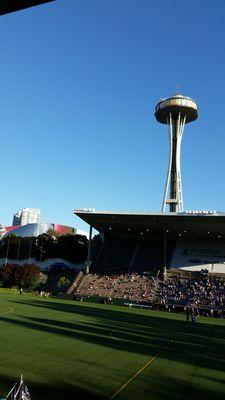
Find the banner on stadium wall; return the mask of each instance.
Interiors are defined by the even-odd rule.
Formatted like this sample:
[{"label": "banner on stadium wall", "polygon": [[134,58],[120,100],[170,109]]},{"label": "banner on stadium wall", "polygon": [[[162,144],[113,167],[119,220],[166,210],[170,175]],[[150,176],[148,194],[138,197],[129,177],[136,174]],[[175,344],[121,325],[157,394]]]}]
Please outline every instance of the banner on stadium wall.
[{"label": "banner on stadium wall", "polygon": [[210,244],[208,243],[181,242],[178,242],[175,248],[170,267],[177,269],[182,269],[195,271],[199,271],[202,269],[207,268],[210,272],[225,273],[225,245],[221,243]]}]

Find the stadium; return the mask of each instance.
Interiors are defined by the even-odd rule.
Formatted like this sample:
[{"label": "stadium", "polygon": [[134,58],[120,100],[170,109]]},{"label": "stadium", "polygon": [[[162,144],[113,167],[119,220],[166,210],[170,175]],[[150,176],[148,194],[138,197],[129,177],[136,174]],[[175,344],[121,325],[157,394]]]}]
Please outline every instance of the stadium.
[{"label": "stadium", "polygon": [[[93,400],[137,400],[157,399],[164,400],[190,398],[194,400],[223,399],[225,393],[224,340],[225,298],[225,248],[224,244],[225,226],[225,214],[214,211],[184,211],[180,165],[180,147],[185,121],[189,122],[197,116],[195,102],[179,94],[165,101],[170,110],[168,123],[171,135],[170,160],[161,212],[130,212],[96,211],[92,209],[77,209],[73,212],[90,226],[89,238],[85,264],[74,275],[71,284],[56,293],[43,282],[43,271],[41,286],[36,286],[36,293],[24,291],[19,285],[0,289],[1,298],[0,309],[1,335],[4,345],[1,352],[0,379],[1,392],[6,400],[59,399],[63,397]],[[29,224],[9,229],[6,235],[36,236],[47,229],[50,225]],[[58,285],[68,277],[62,268],[59,282],[54,270],[45,273],[51,274],[52,284]],[[68,227],[52,226],[61,235],[68,233]],[[165,122],[165,110],[161,103],[155,110],[164,109],[161,122]],[[1,273],[2,280],[9,269],[6,264]],[[189,106],[194,107],[194,113],[187,112]],[[92,238],[93,229],[100,233]],[[19,266],[19,275],[23,273],[23,266]],[[61,265],[57,265],[58,273]]]},{"label": "stadium", "polygon": [[[169,161],[161,212],[139,212],[97,211],[93,209],[75,209],[74,214],[90,226],[89,240],[85,248],[77,237],[77,242],[85,251],[86,261],[78,271],[74,272],[73,281],[62,291],[54,268],[52,275],[52,284],[59,289],[56,295],[46,284],[47,272],[41,271],[34,265],[30,266],[36,271],[36,281],[26,276],[30,269],[22,265],[7,265],[7,258],[0,272],[0,325],[1,329],[0,394],[2,400],[59,400],[63,398],[85,400],[195,400],[224,399],[225,393],[224,333],[225,329],[225,213],[210,210],[184,211],[181,171],[181,142],[185,126],[198,118],[198,104],[192,99],[177,93],[173,96],[159,101],[155,109],[155,117],[158,122],[168,126],[170,148]],[[29,238],[27,252],[29,261],[34,242],[42,258],[43,246],[47,244],[50,254],[56,245],[56,239],[47,235],[49,230],[57,231],[60,240],[69,233],[73,233],[72,228],[60,225],[35,223],[22,226],[4,228],[1,233],[8,253],[12,236],[17,262],[23,239]],[[2,1],[0,15],[44,3],[51,3],[51,0]],[[57,269],[65,284],[66,276],[61,264],[57,264]],[[75,240],[73,236],[65,252],[67,257]],[[44,233],[45,241],[37,239]],[[33,286],[26,287],[24,279]],[[93,230],[98,231],[97,235],[93,236]],[[74,252],[79,251],[76,245]]]},{"label": "stadium", "polygon": [[[168,123],[171,135],[170,160],[161,212],[128,212],[96,211],[92,209],[75,209],[73,213],[90,226],[86,263],[74,274],[72,283],[66,289],[55,294],[43,283],[36,290],[36,294],[18,291],[18,287],[11,289],[1,288],[0,316],[2,337],[6,342],[2,354],[3,368],[0,367],[0,388],[6,399],[59,399],[63,396],[91,400],[104,399],[113,400],[182,399],[187,397],[194,400],[223,399],[225,392],[224,343],[225,294],[225,214],[214,211],[184,211],[180,165],[180,139],[185,123],[184,116],[177,108],[177,103],[186,110],[189,105],[194,106],[194,113],[186,113],[190,120],[197,117],[195,103],[180,95],[165,101],[169,109],[170,119]],[[29,224],[4,233],[6,238],[13,233],[19,236],[35,236],[52,228],[62,235],[68,232],[69,227],[35,224]],[[178,110],[178,120],[173,121],[171,113]],[[52,270],[52,282],[56,285],[56,273]],[[22,374],[20,381],[12,387],[12,382]],[[65,281],[66,277],[63,268],[61,278]],[[99,233],[92,238],[93,229]],[[7,339],[13,328],[14,335]],[[176,105],[171,109],[174,98]],[[161,122],[165,121],[164,113]]]},{"label": "stadium", "polygon": [[156,272],[164,268],[169,269],[181,269],[193,271],[199,271],[204,267],[210,272],[225,273],[225,248],[224,244],[225,230],[225,214],[212,211],[208,211],[172,213],[128,213],[75,211],[76,215],[80,217],[92,227],[101,233],[104,238],[104,242],[100,252],[92,262],[92,266],[93,270],[98,270],[102,268],[114,269],[117,267],[125,270],[150,271]]}]

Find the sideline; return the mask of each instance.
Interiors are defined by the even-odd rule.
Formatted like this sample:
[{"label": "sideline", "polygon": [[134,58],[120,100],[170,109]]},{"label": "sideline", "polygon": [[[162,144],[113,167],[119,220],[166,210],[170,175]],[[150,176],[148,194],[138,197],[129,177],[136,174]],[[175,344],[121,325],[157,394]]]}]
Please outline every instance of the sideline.
[{"label": "sideline", "polygon": [[156,355],[149,360],[133,375],[120,387],[109,397],[109,400],[111,400],[113,399],[124,389],[138,376],[151,364],[152,364],[157,357],[166,349],[168,348],[171,343],[175,341],[178,337],[182,335],[184,332],[189,326],[189,323],[183,330],[179,332],[173,337],[162,347],[160,349]]}]

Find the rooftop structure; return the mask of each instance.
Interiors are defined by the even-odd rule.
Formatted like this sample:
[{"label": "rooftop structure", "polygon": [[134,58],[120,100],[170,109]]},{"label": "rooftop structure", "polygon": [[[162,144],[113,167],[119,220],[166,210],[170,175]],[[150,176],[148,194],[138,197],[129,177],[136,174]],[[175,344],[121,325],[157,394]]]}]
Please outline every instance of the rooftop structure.
[{"label": "rooftop structure", "polygon": [[169,130],[170,150],[170,155],[166,183],[164,192],[162,208],[162,212],[166,212],[166,206],[169,205],[169,211],[174,212],[183,212],[183,201],[182,184],[180,163],[181,145],[182,138],[185,124],[192,122],[198,118],[198,107],[196,102],[190,98],[179,94],[177,94],[169,98],[161,100],[157,105],[155,111],[155,116],[158,122],[168,125]]},{"label": "rooftop structure", "polygon": [[9,236],[13,235],[19,237],[36,237],[49,231],[54,231],[61,235],[74,234],[78,233],[77,232],[75,228],[63,225],[50,223],[30,223],[25,225],[17,226],[10,226],[0,229],[0,238]]},{"label": "rooftop structure", "polygon": [[25,209],[19,210],[15,215],[14,213],[13,222],[13,226],[17,226],[29,224],[34,223],[39,223],[40,221],[40,209],[32,208],[23,208]]},{"label": "rooftop structure", "polygon": [[98,231],[104,234],[117,235],[122,235],[138,237],[142,235],[150,237],[156,237],[163,239],[165,234],[172,239],[194,240],[219,241],[224,242],[225,234],[225,213],[210,211],[187,211],[180,213],[173,213],[169,212],[165,213],[143,212],[125,212],[99,211],[91,212],[74,210],[74,213],[91,226]]},{"label": "rooftop structure", "polygon": [[56,0],[9,0],[1,0],[0,9],[0,15],[17,11],[27,8],[50,2]]},{"label": "rooftop structure", "polygon": [[139,212],[123,212],[97,211],[93,212],[87,211],[75,210],[74,213],[91,226],[90,231],[93,228],[100,232],[103,239],[103,244],[96,256],[87,258],[87,264],[91,262],[91,272],[104,270],[105,273],[121,269],[125,271],[151,271],[155,274],[159,270],[163,271],[164,276],[166,276],[166,268],[175,268],[196,271],[200,271],[204,268],[211,272],[225,273],[225,247],[224,243],[225,233],[225,213],[221,213],[213,211],[188,211],[180,213],[166,212],[167,213]]}]

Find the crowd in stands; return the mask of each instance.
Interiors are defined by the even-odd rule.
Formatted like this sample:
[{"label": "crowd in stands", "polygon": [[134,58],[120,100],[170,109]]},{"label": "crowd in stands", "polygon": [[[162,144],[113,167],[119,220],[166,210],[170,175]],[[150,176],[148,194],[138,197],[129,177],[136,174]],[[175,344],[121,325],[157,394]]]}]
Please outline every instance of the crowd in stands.
[{"label": "crowd in stands", "polygon": [[221,310],[225,309],[225,281],[221,278],[210,276],[207,274],[201,274],[199,279],[187,278],[184,279],[170,278],[165,282],[159,282],[158,291],[157,295],[159,304],[167,308],[170,306],[183,306],[184,308],[207,309],[221,309]]},{"label": "crowd in stands", "polygon": [[98,296],[102,298],[121,299],[127,302],[136,302],[140,304],[148,304],[155,308],[171,311],[180,309],[185,310],[194,310],[199,314],[213,316],[213,310],[225,310],[225,280],[221,278],[205,273],[200,274],[198,278],[192,277],[175,277],[169,278],[164,282],[155,277],[150,276],[146,273],[141,274],[133,273],[121,274],[114,275],[106,275],[90,274],[86,275],[79,286],[76,290],[76,297],[81,298],[88,296]]},{"label": "crowd in stands", "polygon": [[129,274],[108,275],[104,275],[90,274],[86,276],[77,290],[76,294],[80,296],[97,296],[102,297],[117,298],[126,300],[139,301],[153,301],[155,294],[156,287],[157,283],[157,279],[150,277],[146,274],[129,273]]}]

